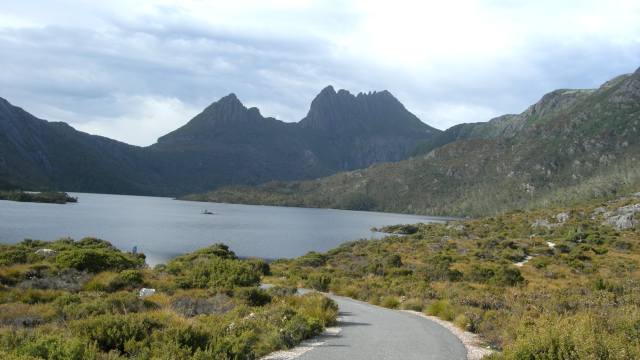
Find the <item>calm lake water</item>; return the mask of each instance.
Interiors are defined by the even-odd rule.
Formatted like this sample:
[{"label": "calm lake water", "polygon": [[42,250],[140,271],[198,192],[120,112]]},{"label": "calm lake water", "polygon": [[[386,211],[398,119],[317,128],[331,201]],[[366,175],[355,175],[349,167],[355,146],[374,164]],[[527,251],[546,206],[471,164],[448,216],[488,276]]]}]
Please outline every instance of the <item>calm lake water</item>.
[{"label": "calm lake water", "polygon": [[[98,237],[109,241],[122,250],[130,251],[134,246],[147,255],[147,262],[152,265],[163,262],[174,256],[219,242],[225,243],[240,256],[259,257],[270,259],[299,256],[311,251],[326,251],[346,241],[382,236],[369,230],[373,227],[403,223],[438,222],[442,218],[397,214],[336,210],[191,202],[174,200],[169,198],[79,193],[70,193],[79,199],[79,203],[66,205],[0,201],[0,243],[16,243],[26,238],[46,240],[52,240],[64,237],[79,239],[86,236]],[[201,214],[204,209],[211,211],[214,215]]]}]

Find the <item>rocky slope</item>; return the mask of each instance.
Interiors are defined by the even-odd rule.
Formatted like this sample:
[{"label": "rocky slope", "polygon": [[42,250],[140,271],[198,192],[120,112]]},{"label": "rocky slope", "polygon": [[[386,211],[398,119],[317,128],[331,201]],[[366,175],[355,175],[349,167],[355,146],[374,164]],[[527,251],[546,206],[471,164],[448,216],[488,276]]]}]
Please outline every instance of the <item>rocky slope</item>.
[{"label": "rocky slope", "polygon": [[393,164],[379,164],[367,169],[343,173],[312,181],[267,184],[252,188],[227,187],[208,194],[189,197],[196,200],[327,207],[433,214],[460,215],[489,214],[509,209],[545,204],[550,201],[563,202],[615,193],[640,182],[638,159],[640,152],[640,69],[632,74],[620,76],[593,90],[558,90],[548,94],[521,114],[501,116],[486,123],[458,125],[424,143],[413,158]]}]

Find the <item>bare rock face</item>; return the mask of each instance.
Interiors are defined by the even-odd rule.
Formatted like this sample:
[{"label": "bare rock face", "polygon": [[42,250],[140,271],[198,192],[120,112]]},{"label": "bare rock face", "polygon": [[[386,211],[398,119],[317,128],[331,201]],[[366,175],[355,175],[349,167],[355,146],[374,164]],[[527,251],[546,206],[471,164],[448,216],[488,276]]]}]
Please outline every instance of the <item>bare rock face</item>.
[{"label": "bare rock face", "polygon": [[621,207],[614,211],[610,212],[604,214],[605,220],[602,224],[607,224],[612,226],[618,230],[625,230],[630,229],[636,226],[640,222],[637,218],[637,213],[640,213],[640,203]]}]

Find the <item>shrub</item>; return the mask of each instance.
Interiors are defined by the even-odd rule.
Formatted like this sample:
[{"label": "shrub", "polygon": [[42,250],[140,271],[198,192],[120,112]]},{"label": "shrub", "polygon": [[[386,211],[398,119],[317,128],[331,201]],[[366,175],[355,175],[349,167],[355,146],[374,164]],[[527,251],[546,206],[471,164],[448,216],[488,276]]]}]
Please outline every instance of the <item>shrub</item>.
[{"label": "shrub", "polygon": [[426,312],[428,315],[435,316],[439,317],[445,320],[450,321],[454,320],[456,314],[454,309],[452,305],[448,301],[444,300],[438,300],[431,303],[427,306]]},{"label": "shrub", "polygon": [[519,270],[513,267],[505,266],[494,267],[490,265],[484,265],[474,264],[467,275],[467,278],[471,281],[482,283],[488,283],[501,286],[514,286],[525,281]]},{"label": "shrub", "polygon": [[255,271],[262,275],[267,276],[271,274],[270,267],[268,263],[265,260],[261,259],[252,259],[248,261],[251,265]]},{"label": "shrub", "polygon": [[95,273],[107,270],[122,270],[140,267],[144,264],[144,260],[140,261],[140,259],[127,256],[121,253],[103,249],[76,249],[62,252],[56,256],[55,261],[57,265],[63,268],[73,268],[82,271],[86,271]]},{"label": "shrub", "polygon": [[331,278],[329,276],[322,274],[311,274],[308,278],[306,282],[309,287],[316,290],[320,291],[325,292],[329,290],[329,286],[331,282]]},{"label": "shrub", "polygon": [[516,340],[513,344],[506,347],[503,358],[507,360],[534,359],[573,359],[577,360],[598,359],[635,359],[640,356],[640,352],[636,345],[630,343],[622,337],[610,334],[608,328],[606,320],[600,319],[587,314],[583,314],[565,318],[543,318],[530,325],[520,329]]},{"label": "shrub", "polygon": [[269,303],[271,300],[271,296],[264,290],[254,287],[250,287],[248,288],[238,288],[234,290],[234,297],[238,298],[247,304],[251,306],[262,306]]},{"label": "shrub", "polygon": [[398,254],[391,254],[393,255],[389,255],[385,260],[386,266],[393,268],[395,268],[399,267],[403,265],[401,258]]},{"label": "shrub", "polygon": [[84,320],[79,320],[72,323],[71,327],[75,334],[97,344],[100,350],[107,352],[114,350],[125,353],[125,345],[132,346],[127,343],[140,342],[149,338],[153,332],[166,326],[165,321],[143,314],[130,314],[128,315],[102,315]]},{"label": "shrub", "polygon": [[26,263],[28,258],[28,251],[25,249],[16,248],[5,246],[0,246],[0,266],[6,266],[16,264]]},{"label": "shrub", "polygon": [[73,298],[66,300],[61,300],[57,305],[61,310],[65,317],[72,319],[82,319],[95,316],[110,314],[128,314],[142,312],[159,308],[156,304],[148,300],[141,299],[134,293],[121,292],[112,294],[103,295],[87,299],[83,302],[78,299]]},{"label": "shrub", "polygon": [[425,266],[424,270],[426,274],[427,279],[431,281],[459,281],[462,277],[463,274],[459,271],[451,268],[451,264],[453,263],[453,258],[450,256],[441,254],[437,254],[427,258],[425,262]]},{"label": "shrub", "polygon": [[403,309],[408,310],[419,311],[417,312],[423,311],[424,307],[424,302],[420,299],[412,298],[402,302],[401,307]]},{"label": "shrub", "polygon": [[495,275],[495,271],[492,267],[486,266],[488,265],[473,264],[470,270],[467,275],[468,279],[471,281],[481,283],[488,283]]},{"label": "shrub", "polygon": [[123,289],[129,289],[139,287],[143,284],[144,280],[143,276],[141,272],[137,270],[123,270],[115,277],[108,283],[106,289],[109,291],[115,291]]},{"label": "shrub", "polygon": [[388,297],[384,297],[380,303],[381,306],[387,308],[394,309],[398,308],[400,304],[399,300],[396,297],[392,296],[386,296]]},{"label": "shrub", "polygon": [[303,256],[296,259],[297,264],[300,266],[318,267],[322,266],[326,264],[327,257],[326,255],[315,252],[312,251]]},{"label": "shrub", "polygon": [[[41,330],[32,333],[22,331],[3,333],[0,337],[4,350],[9,351],[8,357],[2,356],[2,359],[28,360],[35,359],[64,360],[82,360],[97,359],[97,349],[91,344],[76,338],[68,337],[63,333],[53,333]],[[14,337],[13,341],[4,341],[7,336]],[[0,356],[2,352],[0,349]]]},{"label": "shrub", "polygon": [[260,274],[248,261],[234,260],[215,257],[208,259],[199,259],[193,264],[180,270],[179,285],[184,288],[208,288],[231,289],[237,286],[257,286],[260,282]]},{"label": "shrub", "polygon": [[514,286],[524,282],[524,278],[521,274],[520,270],[508,266],[504,266],[499,268],[494,278],[495,284],[503,286]]},{"label": "shrub", "polygon": [[336,319],[338,312],[338,306],[334,301],[318,293],[309,293],[302,296],[297,296],[289,298],[288,301],[293,305],[297,312],[307,318],[311,318],[319,320],[322,326],[331,325]]}]

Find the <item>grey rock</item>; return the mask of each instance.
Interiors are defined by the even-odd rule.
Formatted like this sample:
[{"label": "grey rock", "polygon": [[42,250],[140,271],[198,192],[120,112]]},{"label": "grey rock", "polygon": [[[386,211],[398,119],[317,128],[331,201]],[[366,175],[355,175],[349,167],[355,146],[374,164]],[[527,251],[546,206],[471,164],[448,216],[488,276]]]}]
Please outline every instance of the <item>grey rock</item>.
[{"label": "grey rock", "polygon": [[187,317],[192,317],[203,314],[224,314],[236,307],[231,298],[224,294],[220,294],[220,293],[211,298],[194,298],[186,296],[182,296],[175,299],[171,302],[171,308],[178,313]]},{"label": "grey rock", "polygon": [[35,251],[36,254],[42,256],[46,258],[55,257],[57,253],[55,250],[46,248],[42,248]]},{"label": "grey rock", "polygon": [[556,215],[556,220],[560,223],[564,223],[570,219],[570,215],[566,212],[562,212]]},{"label": "grey rock", "polygon": [[54,275],[38,273],[23,281],[17,284],[17,287],[24,289],[51,289],[58,290],[77,291],[81,290],[83,285],[89,280],[90,276],[89,274],[72,269],[69,269]]},{"label": "grey rock", "polygon": [[640,203],[621,207],[614,211],[610,212],[604,214],[605,218],[603,224],[607,224],[612,226],[618,230],[625,230],[630,229],[636,226],[640,222],[636,218],[636,214],[640,212]]},{"label": "grey rock", "polygon": [[141,298],[150,296],[156,293],[156,290],[152,288],[141,288],[139,292],[139,297],[141,297]]},{"label": "grey rock", "polygon": [[543,228],[550,229],[554,227],[548,220],[544,219],[536,219],[532,225],[530,226],[533,228]]}]

